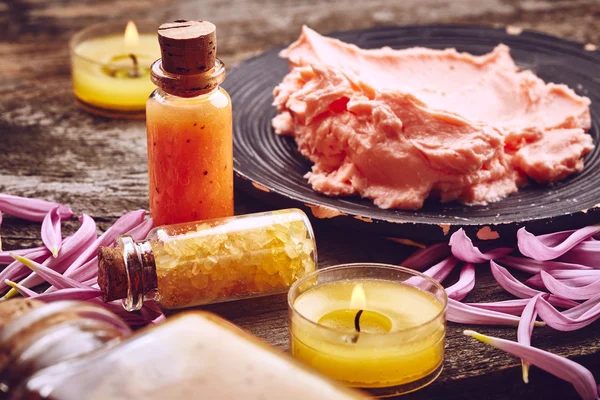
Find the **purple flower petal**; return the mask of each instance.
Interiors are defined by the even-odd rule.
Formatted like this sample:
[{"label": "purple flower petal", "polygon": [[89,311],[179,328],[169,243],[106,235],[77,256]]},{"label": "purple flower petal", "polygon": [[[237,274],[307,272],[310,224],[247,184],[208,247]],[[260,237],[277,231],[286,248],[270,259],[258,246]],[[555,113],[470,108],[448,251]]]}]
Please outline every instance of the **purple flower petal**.
[{"label": "purple flower petal", "polygon": [[557,310],[547,301],[543,298],[539,299],[536,306],[536,309],[540,317],[545,321],[548,326],[560,331],[572,331],[580,329],[591,324],[600,318],[600,294],[578,306],[579,308],[574,307],[575,311],[568,310],[562,313]]},{"label": "purple flower petal", "polygon": [[[13,280],[18,280],[28,275],[31,271],[26,266],[10,257],[14,261],[0,272],[0,292],[5,291],[8,287],[5,282],[6,279]],[[27,252],[24,256],[23,251],[15,251],[14,253],[28,258],[37,262],[45,260],[50,256],[48,249],[44,248],[28,249],[32,252]]]},{"label": "purple flower petal", "polygon": [[[600,270],[551,270],[546,273],[559,280],[562,284],[573,287],[579,287],[586,286],[600,279]],[[535,274],[524,283],[530,286],[545,290],[547,289],[542,279],[541,274]]]},{"label": "purple flower petal", "polygon": [[424,271],[423,274],[426,275],[439,282],[442,282],[452,271],[459,261],[454,257],[450,256],[437,264]]},{"label": "purple flower petal", "polygon": [[19,256],[15,254],[14,258],[35,272],[39,276],[45,280],[52,285],[59,289],[70,288],[85,288],[85,286],[78,282],[70,278],[66,277],[55,271],[43,265],[23,257]]},{"label": "purple flower petal", "polygon": [[569,279],[581,277],[585,277],[600,278],[600,269],[596,270],[557,270],[547,271],[552,277],[559,279]]},{"label": "purple flower petal", "polygon": [[[0,212],[0,227],[1,227],[3,219],[3,215],[1,211]],[[2,244],[1,235],[0,238],[0,251],[2,251]]]},{"label": "purple flower petal", "polygon": [[[60,254],[57,258],[50,257],[42,263],[45,267],[49,268],[59,273],[63,273],[68,266],[77,259],[82,252],[93,242],[96,237],[96,225],[93,219],[84,213],[80,219],[80,228],[71,236],[64,241]],[[31,288],[44,282],[44,280],[35,273],[32,273],[18,284]]]},{"label": "purple flower petal", "polygon": [[497,248],[484,253],[483,253],[475,246],[473,244],[471,240],[466,234],[462,228],[461,228],[452,235],[449,242],[452,253],[455,257],[462,261],[473,263],[482,263],[497,258],[503,257],[513,251],[513,249],[505,248]]},{"label": "purple flower petal", "polygon": [[600,303],[600,293],[586,301],[570,309],[563,311],[561,315],[567,316],[571,318],[579,318],[585,315],[588,316],[590,311],[593,313],[594,308]]},{"label": "purple flower petal", "polygon": [[42,223],[41,232],[41,237],[44,244],[51,252],[55,259],[58,255],[62,241],[61,225],[61,221],[59,213],[59,207],[57,206],[52,209],[45,217]]},{"label": "purple flower petal", "polygon": [[154,222],[152,218],[148,218],[124,234],[131,236],[135,241],[140,241],[145,239],[150,231],[155,227]]},{"label": "purple flower petal", "polygon": [[529,299],[515,299],[513,300],[508,300],[495,302],[483,303],[467,303],[469,306],[486,310],[493,311],[519,316],[521,315],[524,309],[529,302]]},{"label": "purple flower petal", "polygon": [[35,297],[39,294],[38,293],[28,288],[22,286],[17,283],[12,281],[8,279],[4,279],[5,284],[18,291],[22,296],[27,298],[31,297]]},{"label": "purple flower petal", "polygon": [[451,254],[449,245],[444,242],[440,242],[416,251],[400,264],[404,267],[417,270],[421,270],[446,258]]},{"label": "purple flower petal", "polygon": [[595,268],[600,268],[599,259],[600,261],[600,241],[587,239],[587,240],[582,242],[560,257],[560,260],[567,262],[576,263]]},{"label": "purple flower petal", "polygon": [[65,271],[67,274],[81,266],[92,258],[97,253],[99,246],[106,246],[114,244],[117,237],[141,224],[144,218],[145,210],[139,210],[130,212],[121,217],[109,228],[80,254],[80,255],[75,261],[71,263]]},{"label": "purple flower petal", "polygon": [[540,261],[527,258],[510,256],[507,256],[496,260],[504,265],[520,270],[527,273],[534,274],[538,273],[543,270],[548,271],[559,269],[586,270],[591,270],[592,268],[585,265],[556,261]]},{"label": "purple flower petal", "polygon": [[543,283],[550,292],[556,295],[573,300],[586,300],[599,293],[600,291],[600,278],[596,278],[593,282],[585,286],[577,287],[567,285],[561,282],[543,270],[541,276]]},{"label": "purple flower petal", "polygon": [[101,296],[102,295],[102,291],[98,289],[89,287],[90,288],[68,288],[59,290],[52,293],[45,293],[39,294],[17,283],[7,280],[6,283],[13,288],[17,290],[25,297],[31,297],[37,300],[47,302],[51,302],[63,300],[73,300],[84,301]]},{"label": "purple flower petal", "polygon": [[529,346],[525,346],[515,342],[498,338],[486,336],[470,330],[465,330],[464,334],[527,361],[529,363],[536,366],[557,377],[571,383],[583,400],[594,400],[598,399],[598,387],[591,372],[579,364],[566,358],[551,353]]},{"label": "purple flower petal", "polygon": [[10,257],[10,253],[14,253],[22,256],[30,258],[41,257],[45,258],[50,255],[49,251],[45,246],[38,247],[18,250],[4,251],[0,252],[0,265],[6,265],[10,264],[14,262],[14,258]]},{"label": "purple flower petal", "polygon": [[475,285],[475,266],[470,263],[466,263],[462,268],[460,274],[459,280],[454,284],[446,289],[447,296],[457,301],[460,301],[469,294]]},{"label": "purple flower petal", "polygon": [[0,194],[0,211],[13,216],[23,219],[36,222],[41,222],[45,218],[46,214],[56,207],[58,207],[58,213],[61,219],[68,219],[73,217],[73,212],[69,207],[53,202],[43,200],[26,198],[22,197],[3,194]]},{"label": "purple flower petal", "polygon": [[[519,343],[525,346],[531,346],[531,338],[537,315],[536,308],[537,301],[543,294],[538,294],[530,300],[524,309],[522,314],[517,333],[517,339]],[[524,383],[528,384],[529,380],[528,376],[529,370],[529,363],[522,359],[522,376]]]},{"label": "purple flower petal", "polygon": [[[507,291],[517,297],[522,298],[531,298],[543,292],[529,287],[519,281],[510,274],[507,269],[500,266],[493,261],[490,261],[491,269],[493,275],[497,282]],[[562,308],[570,308],[579,304],[577,302],[557,296],[550,296],[549,300],[552,304]]]},{"label": "purple flower petal", "polygon": [[[538,260],[550,260],[558,258],[583,241],[600,232],[600,225],[593,225],[578,230],[571,233],[568,237],[564,238],[565,233],[563,232],[537,237],[527,231],[523,228],[519,229],[517,236],[519,249],[522,254],[528,257]],[[558,235],[562,240],[558,243],[553,239]]]},{"label": "purple flower petal", "polygon": [[448,299],[448,305],[447,318],[450,322],[469,324],[492,325],[503,325],[516,326],[519,324],[520,318],[516,316],[495,311],[491,311],[461,303],[452,299]]},{"label": "purple flower petal", "polygon": [[525,281],[525,285],[534,288],[541,290],[546,290],[546,288],[541,278],[541,274],[539,273],[538,273]]}]

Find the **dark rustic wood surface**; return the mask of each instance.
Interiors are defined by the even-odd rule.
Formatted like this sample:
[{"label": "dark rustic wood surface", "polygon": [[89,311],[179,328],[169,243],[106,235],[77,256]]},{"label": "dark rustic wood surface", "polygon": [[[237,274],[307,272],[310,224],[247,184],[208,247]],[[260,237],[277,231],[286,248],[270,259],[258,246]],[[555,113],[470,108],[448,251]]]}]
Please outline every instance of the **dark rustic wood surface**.
[{"label": "dark rustic wood surface", "polygon": [[[303,22],[322,32],[394,24],[441,23],[468,23],[509,25],[538,30],[581,42],[600,44],[600,1],[432,0],[380,1],[349,0],[338,5],[324,0],[286,1],[269,0],[205,1],[138,0],[134,1],[8,0],[0,4],[0,192],[55,200],[71,205],[78,213],[85,212],[94,217],[102,229],[128,210],[148,207],[145,132],[144,122],[109,120],[89,115],[77,108],[72,98],[67,43],[71,35],[88,24],[118,18],[147,18],[162,22],[183,18],[202,18],[216,22],[219,32],[219,56],[230,65],[275,45],[287,43],[296,38]],[[519,360],[462,336],[463,325],[449,324],[445,367],[441,377],[427,389],[405,397],[414,399],[459,398],[483,399],[526,398],[568,399],[577,397],[571,386],[533,367],[529,386],[522,383]],[[321,221],[316,227],[321,266],[361,261],[400,263],[413,249],[359,232],[340,231]],[[280,296],[211,306],[206,308],[222,315],[278,347],[288,349],[286,296]],[[559,333],[547,328],[535,329],[533,345],[573,358],[592,370],[600,378],[600,327],[597,323],[579,332]],[[1,232],[6,249],[39,245],[39,226],[6,217]],[[511,298],[492,279],[487,266],[477,270],[477,285],[466,301],[491,301]],[[237,192],[236,209],[238,213],[265,210],[269,207]],[[479,332],[515,340],[516,328],[475,327]]]}]

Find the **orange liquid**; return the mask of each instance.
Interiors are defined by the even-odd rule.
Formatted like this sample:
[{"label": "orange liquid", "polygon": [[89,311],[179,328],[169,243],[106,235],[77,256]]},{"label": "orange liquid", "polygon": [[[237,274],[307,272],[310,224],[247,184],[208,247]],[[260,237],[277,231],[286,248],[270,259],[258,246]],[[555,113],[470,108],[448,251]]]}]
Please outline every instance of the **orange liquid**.
[{"label": "orange liquid", "polygon": [[222,88],[210,93],[190,99],[186,99],[168,95],[161,91],[155,92],[148,101],[146,110],[148,149],[149,193],[151,215],[157,225],[163,225],[230,216],[234,214],[233,191],[233,160],[231,103],[228,95]]}]

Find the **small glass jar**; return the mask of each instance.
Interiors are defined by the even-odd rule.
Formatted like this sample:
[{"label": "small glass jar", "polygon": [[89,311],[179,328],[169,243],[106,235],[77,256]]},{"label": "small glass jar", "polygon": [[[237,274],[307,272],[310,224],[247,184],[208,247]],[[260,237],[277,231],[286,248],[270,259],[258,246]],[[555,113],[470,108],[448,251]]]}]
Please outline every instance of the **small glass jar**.
[{"label": "small glass jar", "polygon": [[16,388],[23,385],[30,376],[43,369],[69,359],[90,353],[101,348],[106,348],[117,343],[124,337],[128,336],[131,332],[127,325],[114,315],[102,307],[80,302],[64,301],[46,304],[28,299],[15,299],[2,303],[2,312],[11,307],[20,307],[24,314],[13,317],[4,315],[0,332],[0,399]]},{"label": "small glass jar", "polygon": [[443,287],[436,281],[413,270],[390,265],[365,263],[341,265],[318,270],[297,281],[289,291],[288,297],[291,352],[295,357],[323,374],[350,386],[364,389],[376,397],[386,397],[414,391],[431,383],[439,376],[443,367],[447,298]]},{"label": "small glass jar", "polygon": [[231,98],[220,85],[226,77],[225,65],[216,57],[216,27],[208,21],[177,21],[173,23],[160,25],[158,36],[161,48],[161,58],[152,65],[151,78],[158,88],[147,101],[146,110],[150,211],[156,225],[167,225],[232,216],[234,212],[232,114]]},{"label": "small glass jar", "polygon": [[283,293],[298,279],[315,270],[317,259],[316,245],[312,228],[306,214],[296,208],[248,215],[159,227],[150,232],[146,240],[137,243],[127,236],[119,237],[117,247],[102,247],[99,252],[99,265],[98,282],[104,293],[105,302],[123,298],[124,307],[130,311],[140,309],[144,300],[153,299],[162,309],[174,309],[260,296]]}]

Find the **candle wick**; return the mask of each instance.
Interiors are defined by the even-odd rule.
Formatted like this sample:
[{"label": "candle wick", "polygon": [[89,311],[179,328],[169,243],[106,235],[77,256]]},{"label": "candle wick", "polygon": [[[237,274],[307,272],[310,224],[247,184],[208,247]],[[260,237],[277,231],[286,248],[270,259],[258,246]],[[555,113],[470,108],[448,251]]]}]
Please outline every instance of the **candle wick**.
[{"label": "candle wick", "polygon": [[363,312],[363,310],[359,310],[356,315],[354,321],[354,322],[356,333],[352,338],[351,341],[352,343],[356,343],[358,341],[360,332],[361,331],[360,326],[360,318]]},{"label": "candle wick", "polygon": [[133,68],[130,72],[130,76],[133,77],[139,77],[140,75],[139,68],[139,64],[137,58],[134,54],[129,54],[129,56],[132,60],[133,64]]},{"label": "candle wick", "polygon": [[354,322],[355,328],[356,331],[359,332],[361,331],[360,326],[360,318],[363,312],[363,310],[359,310],[356,315],[355,318]]}]

